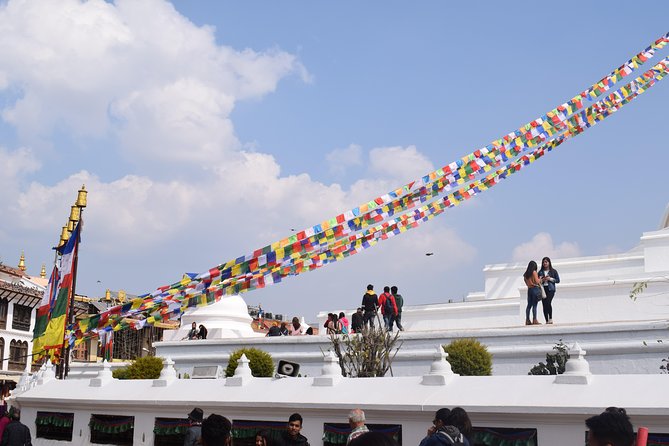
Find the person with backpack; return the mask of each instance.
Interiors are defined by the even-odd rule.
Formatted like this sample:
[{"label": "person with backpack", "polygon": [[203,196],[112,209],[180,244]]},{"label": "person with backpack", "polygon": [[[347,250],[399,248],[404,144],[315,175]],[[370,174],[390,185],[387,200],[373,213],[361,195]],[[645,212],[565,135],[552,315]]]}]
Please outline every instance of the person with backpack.
[{"label": "person with backpack", "polygon": [[380,306],[384,321],[384,324],[387,331],[392,331],[395,317],[398,313],[396,304],[394,296],[390,292],[390,287],[384,286],[384,292],[379,297],[379,306]]},{"label": "person with backpack", "polygon": [[394,296],[396,305],[397,311],[394,321],[400,331],[404,331],[403,327],[401,323],[402,310],[404,302],[401,294],[398,294],[398,290],[397,286],[391,286],[391,294]]},{"label": "person with backpack", "polygon": [[420,443],[419,446],[470,446],[469,442],[459,430],[457,427],[447,424],[449,415],[451,411],[447,408],[441,408],[436,412],[432,427],[428,428],[427,435]]}]

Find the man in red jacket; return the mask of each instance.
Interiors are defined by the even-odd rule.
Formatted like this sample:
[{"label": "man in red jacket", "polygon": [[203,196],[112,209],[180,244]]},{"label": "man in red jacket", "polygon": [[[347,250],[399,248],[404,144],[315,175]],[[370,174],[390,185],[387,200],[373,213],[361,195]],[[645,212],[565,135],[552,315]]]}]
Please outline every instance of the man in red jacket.
[{"label": "man in red jacket", "polygon": [[379,305],[383,314],[384,324],[387,331],[392,331],[394,323],[395,317],[398,313],[398,311],[395,300],[394,296],[390,292],[390,287],[385,285],[384,292],[379,297]]}]

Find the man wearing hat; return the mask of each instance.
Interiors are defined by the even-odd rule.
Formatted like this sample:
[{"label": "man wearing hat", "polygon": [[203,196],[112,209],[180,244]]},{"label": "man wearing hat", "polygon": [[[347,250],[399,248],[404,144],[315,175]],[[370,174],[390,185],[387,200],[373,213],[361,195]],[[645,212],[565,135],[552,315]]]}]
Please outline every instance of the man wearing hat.
[{"label": "man wearing hat", "polygon": [[198,445],[201,435],[203,416],[203,410],[199,408],[195,408],[189,413],[188,418],[190,426],[187,431],[184,441],[184,446],[193,446]]}]

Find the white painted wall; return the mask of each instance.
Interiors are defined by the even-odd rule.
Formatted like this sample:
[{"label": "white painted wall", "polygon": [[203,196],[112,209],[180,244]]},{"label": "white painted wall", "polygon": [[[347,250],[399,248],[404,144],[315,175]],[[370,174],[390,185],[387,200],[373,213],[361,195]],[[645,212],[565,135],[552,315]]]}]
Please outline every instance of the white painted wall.
[{"label": "white painted wall", "polygon": [[[669,394],[666,375],[590,375],[581,351],[573,354],[585,368],[573,368],[560,377],[548,376],[518,376],[462,377],[445,374],[428,375],[445,381],[443,385],[427,385],[425,376],[385,378],[337,378],[329,385],[317,385],[317,381],[332,375],[309,378],[239,378],[200,380],[145,380],[121,381],[110,378],[101,378],[101,386],[92,386],[93,380],[57,380],[48,378],[41,372],[42,382],[14,396],[12,403],[21,406],[23,422],[35,433],[34,419],[38,410],[52,410],[75,413],[73,442],[69,443],[37,439],[33,443],[37,445],[89,444],[88,422],[92,413],[135,417],[134,445],[153,445],[153,427],[155,417],[183,418],[193,407],[201,407],[206,414],[218,413],[233,419],[285,421],[292,412],[300,412],[304,418],[304,432],[313,446],[322,444],[323,423],[345,422],[349,409],[360,406],[366,413],[369,423],[402,424],[404,445],[416,445],[423,436],[437,408],[461,406],[468,411],[475,426],[494,427],[538,428],[539,445],[582,444],[585,430],[584,420],[610,406],[625,407],[636,425],[648,426],[652,432],[666,432],[669,428],[669,409],[666,404]],[[580,380],[581,384],[562,384],[564,377]]]}]

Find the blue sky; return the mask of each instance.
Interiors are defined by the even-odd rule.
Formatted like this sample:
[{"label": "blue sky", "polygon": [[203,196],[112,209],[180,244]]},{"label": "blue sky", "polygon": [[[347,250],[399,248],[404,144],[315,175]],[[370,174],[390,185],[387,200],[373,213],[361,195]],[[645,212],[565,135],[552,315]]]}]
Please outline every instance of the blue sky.
[{"label": "blue sky", "polygon": [[[589,86],[668,31],[669,4],[656,3],[643,12],[629,11],[628,3],[562,2],[558,4],[527,2],[331,2],[125,1],[113,2],[64,0],[0,3],[0,260],[14,266],[23,250],[31,273],[53,260],[52,250],[82,182],[90,190],[77,284],[78,292],[96,297],[107,288],[140,294],[177,280],[185,272],[199,272],[333,216],[448,163],[534,119]],[[482,267],[490,263],[523,262],[548,254],[554,258],[615,253],[633,248],[642,232],[656,229],[668,201],[663,165],[667,159],[667,108],[669,87],[662,82],[630,105],[511,179],[421,227],[350,259],[243,296],[251,304],[261,303],[269,311],[313,319],[318,311],[357,307],[367,283],[398,286],[408,304],[441,302],[484,289]],[[669,55],[665,48],[655,60]]]}]

